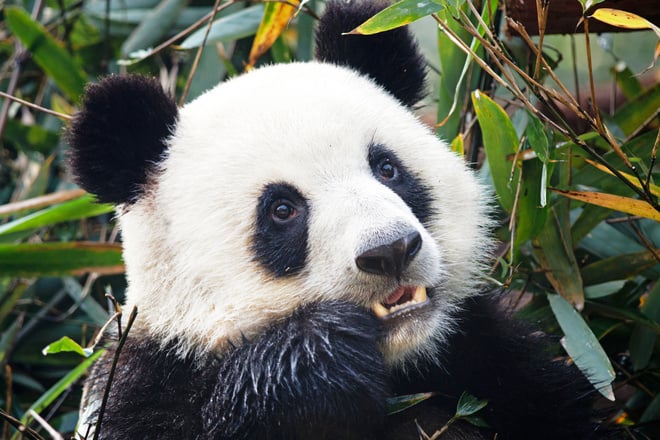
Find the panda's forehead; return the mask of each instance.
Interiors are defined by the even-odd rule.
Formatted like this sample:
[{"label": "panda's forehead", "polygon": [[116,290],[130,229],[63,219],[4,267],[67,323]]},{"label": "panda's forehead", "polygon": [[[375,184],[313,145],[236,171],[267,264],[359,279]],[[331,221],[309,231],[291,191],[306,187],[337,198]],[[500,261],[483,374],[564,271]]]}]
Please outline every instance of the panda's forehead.
[{"label": "panda's forehead", "polygon": [[218,86],[182,109],[172,148],[171,160],[193,161],[209,171],[195,170],[195,166],[184,167],[197,175],[215,176],[214,181],[227,183],[238,176],[246,186],[255,189],[271,181],[294,181],[313,188],[321,188],[325,183],[369,171],[367,160],[369,148],[377,144],[392,150],[405,161],[411,141],[410,130],[420,130],[417,122],[408,111],[372,82],[349,70],[319,63],[299,63],[263,68]]}]

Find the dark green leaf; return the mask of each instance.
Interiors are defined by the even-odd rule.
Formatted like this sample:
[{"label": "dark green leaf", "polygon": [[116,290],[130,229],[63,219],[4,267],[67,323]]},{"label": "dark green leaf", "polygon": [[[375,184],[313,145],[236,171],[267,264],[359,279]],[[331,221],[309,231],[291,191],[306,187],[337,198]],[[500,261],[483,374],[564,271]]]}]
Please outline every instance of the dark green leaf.
[{"label": "dark green leaf", "polygon": [[470,416],[476,413],[482,409],[488,404],[488,400],[478,398],[464,391],[461,395],[457,404],[456,417],[463,417]]},{"label": "dark green leaf", "polygon": [[5,10],[5,18],[7,25],[11,31],[32,54],[35,61],[44,71],[72,101],[76,101],[83,92],[86,81],[86,75],[73,59],[46,30],[41,24],[33,20],[27,12],[17,7],[7,6]]},{"label": "dark green leaf", "polygon": [[88,272],[113,273],[123,273],[123,263],[121,253],[121,246],[117,244],[105,244],[85,242],[75,242],[71,243],[20,244],[14,245],[0,244],[0,276],[16,277],[17,276],[28,277],[44,275],[57,275],[80,274]]},{"label": "dark green leaf", "polygon": [[390,415],[398,413],[416,405],[424,401],[433,396],[433,393],[420,393],[416,394],[392,397],[387,399],[388,411],[388,415]]}]

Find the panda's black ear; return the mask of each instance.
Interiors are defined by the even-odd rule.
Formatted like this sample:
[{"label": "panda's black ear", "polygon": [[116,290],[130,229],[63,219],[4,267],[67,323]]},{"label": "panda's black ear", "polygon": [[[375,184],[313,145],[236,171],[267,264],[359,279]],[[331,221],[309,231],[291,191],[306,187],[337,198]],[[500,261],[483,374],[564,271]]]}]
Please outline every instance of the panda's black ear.
[{"label": "panda's black ear", "polygon": [[67,134],[69,145],[69,162],[76,181],[84,189],[96,195],[99,201],[117,204],[130,204],[136,202],[143,192],[154,166],[164,158],[166,143],[177,121],[178,109],[176,104],[155,79],[135,75],[125,76],[110,76],[87,88],[81,110],[74,117]]},{"label": "panda's black ear", "polygon": [[351,31],[369,18],[382,10],[389,3],[376,0],[333,0],[328,3],[325,11],[320,20],[316,33],[316,58],[321,61],[348,66],[372,78],[407,106],[412,106],[425,95],[425,61],[419,50],[415,40],[408,28],[403,27],[370,36],[356,35],[342,35],[342,33]]}]

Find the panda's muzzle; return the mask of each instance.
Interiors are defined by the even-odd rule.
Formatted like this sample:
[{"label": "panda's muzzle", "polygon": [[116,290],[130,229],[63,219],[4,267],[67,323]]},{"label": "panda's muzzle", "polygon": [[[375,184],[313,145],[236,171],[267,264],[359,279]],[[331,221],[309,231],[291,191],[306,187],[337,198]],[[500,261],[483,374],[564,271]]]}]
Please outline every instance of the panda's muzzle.
[{"label": "panda's muzzle", "polygon": [[409,265],[422,246],[422,238],[418,231],[413,231],[391,242],[366,250],[356,257],[355,261],[358,268],[365,272],[378,275],[383,275],[400,278],[403,272]]}]

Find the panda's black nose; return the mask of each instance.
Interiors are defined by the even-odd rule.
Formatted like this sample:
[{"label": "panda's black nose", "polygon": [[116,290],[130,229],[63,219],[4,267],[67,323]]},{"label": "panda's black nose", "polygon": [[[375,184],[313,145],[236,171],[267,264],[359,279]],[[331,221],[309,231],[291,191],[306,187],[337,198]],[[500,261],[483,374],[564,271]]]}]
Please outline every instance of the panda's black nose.
[{"label": "panda's black nose", "polygon": [[362,271],[374,274],[400,277],[402,273],[408,266],[414,257],[420,250],[422,243],[422,239],[419,233],[415,231],[404,236],[390,243],[382,245],[368,250],[359,255],[355,260],[358,267]]}]

